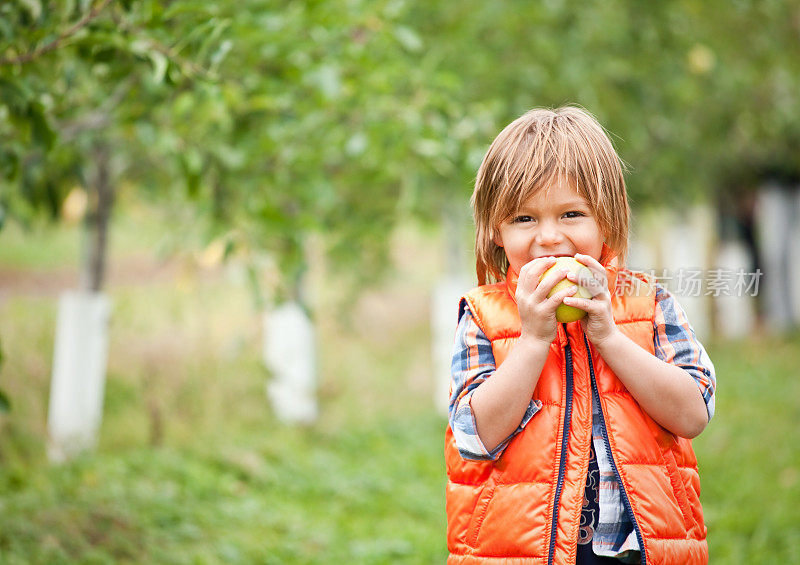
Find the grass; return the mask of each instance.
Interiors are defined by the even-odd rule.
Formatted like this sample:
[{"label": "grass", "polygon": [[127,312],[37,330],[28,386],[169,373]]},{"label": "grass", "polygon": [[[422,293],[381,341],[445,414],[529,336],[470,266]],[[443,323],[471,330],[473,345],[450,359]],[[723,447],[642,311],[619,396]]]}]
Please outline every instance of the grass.
[{"label": "grass", "polygon": [[[367,346],[365,334],[338,330],[334,343],[323,339],[322,419],[311,428],[284,427],[273,418],[263,390],[267,375],[258,358],[259,316],[249,313],[250,301],[243,289],[233,293],[227,280],[196,282],[188,289],[136,287],[116,290],[103,428],[97,453],[67,464],[52,467],[45,462],[43,438],[55,309],[54,301],[36,297],[16,297],[0,307],[0,329],[7,357],[2,381],[15,405],[4,419],[0,444],[0,563],[144,562],[175,563],[438,563],[444,559],[443,476],[441,441],[444,420],[432,413],[430,395],[414,384],[405,355],[425,356],[424,329],[413,319],[395,334],[404,345],[399,351],[390,343]],[[403,389],[418,391],[402,398]]]},{"label": "grass", "polygon": [[[0,384],[13,400],[12,413],[0,416],[0,563],[316,563],[415,564],[442,563],[446,560],[444,504],[443,419],[433,412],[427,297],[421,274],[368,293],[353,307],[349,324],[323,295],[319,312],[321,420],[309,427],[288,427],[275,420],[263,391],[268,377],[259,357],[261,319],[235,270],[207,272],[189,269],[170,278],[115,285],[109,290],[114,304],[102,433],[97,451],[66,464],[52,466],[45,461],[45,425],[57,297],[40,293],[0,294],[0,337],[5,355]],[[694,443],[700,464],[712,563],[792,563],[800,557],[800,450],[800,385],[796,377],[800,359],[800,335],[707,344],[719,376],[716,419]],[[60,268],[71,259],[50,255],[38,268]],[[423,269],[434,273],[435,258],[421,251],[416,256]],[[32,245],[0,234],[0,248]],[[22,248],[2,256],[25,256]],[[46,240],[33,238],[38,248]]]},{"label": "grass", "polygon": [[[94,456],[61,467],[47,468],[19,482],[4,504],[0,545],[5,562],[33,563],[106,562],[213,563],[434,563],[443,560],[439,494],[436,485],[441,483],[434,429],[441,426],[430,418],[403,429],[396,421],[349,433],[323,433],[275,428],[264,430],[262,438],[200,449],[131,449],[117,455]],[[403,450],[395,449],[390,439],[410,442]]]},{"label": "grass", "polygon": [[800,382],[797,368],[800,364],[800,335],[791,335],[784,338],[763,338],[750,341],[715,344],[709,348],[718,373],[717,414],[707,429],[695,442],[704,490],[702,499],[709,531],[710,549],[713,563],[800,563],[800,525],[797,520],[800,503],[800,432],[797,423],[800,419]]},{"label": "grass", "polygon": [[[12,400],[12,413],[0,416],[0,563],[441,563],[445,558],[442,434],[445,423],[432,409],[425,295],[419,291],[405,291],[410,308],[397,301],[390,308],[374,309],[387,295],[374,291],[353,312],[366,323],[351,327],[340,322],[335,307],[320,308],[321,419],[312,426],[296,428],[280,424],[272,414],[263,388],[269,377],[260,359],[261,317],[236,269],[209,272],[187,267],[172,278],[116,284],[109,290],[113,304],[103,426],[97,451],[64,465],[48,465],[45,455],[46,419],[57,296],[28,289],[0,297],[0,337],[5,355],[0,384]],[[39,264],[1,263],[4,269],[68,269],[71,256],[50,255]],[[14,234],[0,243],[22,247],[43,244],[45,235],[19,240]],[[391,318],[397,323],[376,340],[376,324],[386,326]],[[74,234],[67,230],[50,236],[68,238]]]},{"label": "grass", "polygon": [[44,266],[67,265],[74,268],[79,259],[80,231],[77,226],[64,227],[56,227],[52,225],[43,223],[28,227],[23,227],[14,222],[8,222],[0,232],[0,266],[7,268],[11,267],[19,269],[40,268]]}]

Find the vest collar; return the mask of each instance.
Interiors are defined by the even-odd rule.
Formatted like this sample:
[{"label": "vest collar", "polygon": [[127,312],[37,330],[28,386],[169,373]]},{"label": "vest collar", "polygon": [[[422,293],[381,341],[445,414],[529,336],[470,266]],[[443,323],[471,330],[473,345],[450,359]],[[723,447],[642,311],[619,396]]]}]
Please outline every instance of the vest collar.
[{"label": "vest collar", "polygon": [[[602,247],[600,262],[602,266],[606,269],[608,280],[608,290],[613,295],[616,287],[616,283],[619,267],[617,257],[608,246],[604,243]],[[516,303],[515,295],[518,282],[518,274],[509,270],[505,281],[507,289],[512,298]]]}]

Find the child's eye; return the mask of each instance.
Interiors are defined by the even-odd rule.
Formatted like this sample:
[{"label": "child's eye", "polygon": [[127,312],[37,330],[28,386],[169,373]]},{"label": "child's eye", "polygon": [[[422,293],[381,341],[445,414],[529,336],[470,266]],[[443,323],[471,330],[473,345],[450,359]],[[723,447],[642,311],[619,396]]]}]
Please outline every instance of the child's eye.
[{"label": "child's eye", "polygon": [[515,223],[521,223],[533,221],[533,217],[525,215],[519,215],[521,216],[516,216],[513,221]]},{"label": "child's eye", "polygon": [[576,211],[571,211],[564,214],[564,216],[568,218],[573,218],[585,216],[582,212]]}]

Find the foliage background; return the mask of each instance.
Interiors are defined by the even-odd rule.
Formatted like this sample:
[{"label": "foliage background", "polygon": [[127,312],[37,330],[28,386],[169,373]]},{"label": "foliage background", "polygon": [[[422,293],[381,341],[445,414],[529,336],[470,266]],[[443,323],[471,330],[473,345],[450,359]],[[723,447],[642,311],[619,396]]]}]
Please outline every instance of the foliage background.
[{"label": "foliage background", "polygon": [[780,1],[679,1],[646,5],[628,0],[604,2],[408,2],[400,0],[317,2],[250,0],[244,3],[175,0],[171,2],[76,1],[53,3],[31,0],[3,3],[0,31],[0,173],[3,177],[2,215],[27,220],[41,210],[54,218],[70,189],[77,184],[95,191],[99,154],[109,153],[112,187],[131,182],[142,195],[170,206],[188,199],[197,218],[205,220],[201,240],[224,237],[231,248],[268,250],[289,278],[300,269],[308,233],[325,232],[325,245],[345,273],[356,264],[372,274],[385,262],[389,228],[408,216],[438,223],[444,213],[466,218],[465,198],[483,151],[499,128],[531,107],[577,103],[592,111],[614,136],[623,159],[631,165],[630,192],[635,205],[655,201],[675,204],[749,187],[766,177],[798,178],[800,134],[796,112],[800,87],[800,17],[795,3]]},{"label": "foliage background", "polygon": [[[529,2],[297,1],[17,0],[0,6],[0,371],[0,562],[296,562],[432,563],[444,561],[442,420],[432,411],[428,290],[442,273],[469,260],[470,234],[467,201],[480,156],[500,127],[531,107],[578,103],[598,115],[630,168],[629,187],[635,207],[654,202],[683,206],[694,198],[724,200],[774,178],[794,184],[800,175],[800,11],[794,2],[772,0],[641,3],[630,0]],[[798,504],[797,405],[795,370],[800,352],[797,335],[708,344],[721,378],[717,418],[697,442],[714,563],[793,562],[800,553],[800,531],[792,517]],[[58,468],[44,462],[45,426],[57,292],[79,285],[106,288],[115,302],[103,431],[97,453]],[[307,429],[291,429],[276,423],[262,393],[266,375],[259,359],[261,308],[288,298],[301,299],[314,314],[320,336],[322,421]]]}]

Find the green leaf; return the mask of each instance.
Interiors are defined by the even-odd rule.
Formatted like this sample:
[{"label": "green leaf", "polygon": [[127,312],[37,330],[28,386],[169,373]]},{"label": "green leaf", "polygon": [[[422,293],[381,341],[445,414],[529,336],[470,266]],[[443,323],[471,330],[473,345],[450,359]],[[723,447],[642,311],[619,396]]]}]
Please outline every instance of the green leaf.
[{"label": "green leaf", "polygon": [[339,67],[333,63],[321,65],[321,66],[308,73],[309,81],[319,89],[325,98],[332,100],[338,98],[342,89],[341,77]]},{"label": "green leaf", "polygon": [[37,20],[40,18],[42,11],[42,6],[40,0],[17,0],[21,5],[25,7],[33,20]]},{"label": "green leaf", "polygon": [[411,52],[416,53],[421,51],[423,47],[423,42],[419,35],[412,29],[406,26],[397,26],[394,30],[394,34],[396,38],[405,49]]},{"label": "green leaf", "polygon": [[212,150],[220,163],[225,167],[229,169],[239,169],[244,165],[246,158],[244,152],[229,145],[225,144],[217,144]]},{"label": "green leaf", "polygon": [[75,0],[62,0],[60,3],[60,16],[62,20],[66,20],[71,17],[75,8]]},{"label": "green leaf", "polygon": [[20,117],[24,117],[28,111],[29,101],[33,95],[29,87],[23,82],[19,80],[11,80],[0,78],[0,98],[5,104],[13,115]]},{"label": "green leaf", "polygon": [[51,127],[47,118],[44,113],[44,109],[41,103],[36,102],[29,105],[28,117],[30,121],[32,141],[36,144],[42,146],[48,150],[52,148],[56,137],[55,133]]},{"label": "green leaf", "polygon": [[186,185],[187,193],[190,198],[198,198],[200,191],[201,173],[203,165],[202,161],[202,157],[197,149],[187,148],[181,155],[180,161]]},{"label": "green leaf", "polygon": [[5,41],[9,41],[14,35],[14,28],[12,24],[8,21],[0,17],[0,37]]},{"label": "green leaf", "polygon": [[0,150],[0,177],[1,177],[7,180],[11,180],[15,178],[19,171],[19,164],[20,160],[19,156],[16,152],[9,150]]},{"label": "green leaf", "polygon": [[168,59],[161,52],[154,50],[150,50],[148,55],[153,65],[153,82],[156,84],[161,84],[164,79],[168,65]]},{"label": "green leaf", "polygon": [[211,63],[214,68],[217,68],[222,62],[225,57],[230,51],[233,47],[233,42],[230,40],[224,40],[220,45],[218,49],[212,54],[211,59]]},{"label": "green leaf", "polygon": [[366,150],[368,143],[367,137],[365,136],[363,132],[357,132],[349,138],[345,146],[345,152],[350,156],[357,156],[362,154]]}]

